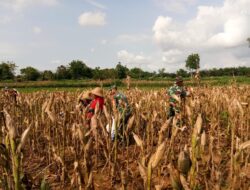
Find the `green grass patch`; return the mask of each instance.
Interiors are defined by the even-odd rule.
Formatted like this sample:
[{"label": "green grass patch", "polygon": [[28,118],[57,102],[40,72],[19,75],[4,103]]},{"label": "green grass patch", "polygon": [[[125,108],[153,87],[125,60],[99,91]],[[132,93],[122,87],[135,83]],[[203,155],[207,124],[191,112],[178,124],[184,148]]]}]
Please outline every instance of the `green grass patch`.
[{"label": "green grass patch", "polygon": [[[43,90],[50,91],[75,91],[79,89],[81,90],[86,89],[92,88],[98,86],[102,86],[107,89],[111,86],[115,84],[122,89],[126,87],[126,80],[107,80],[103,81],[89,80],[62,80],[60,81],[36,81],[18,82],[4,81],[0,82],[0,88],[4,88],[5,86],[18,89],[21,92],[31,92]],[[230,77],[226,76],[224,77],[208,77],[202,78],[201,82],[201,86],[222,86],[234,84],[236,81],[236,84],[243,84],[250,85],[250,77],[243,76],[237,77]],[[142,89],[155,89],[166,88],[170,86],[174,83],[174,78],[161,78],[163,79],[151,80],[131,80],[131,89],[136,87]],[[191,81],[190,78],[184,78],[184,82],[186,86],[196,86],[196,84]]]}]

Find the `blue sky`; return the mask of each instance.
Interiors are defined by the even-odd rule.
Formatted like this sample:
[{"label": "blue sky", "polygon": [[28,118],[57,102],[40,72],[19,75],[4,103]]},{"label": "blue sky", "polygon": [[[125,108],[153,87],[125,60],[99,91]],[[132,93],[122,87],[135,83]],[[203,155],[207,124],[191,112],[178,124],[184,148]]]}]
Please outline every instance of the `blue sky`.
[{"label": "blue sky", "polygon": [[119,61],[131,68],[136,67],[151,71],[163,68],[172,72],[184,67],[186,57],[191,53],[199,53],[201,57],[201,68],[241,66],[250,66],[250,54],[246,39],[250,34],[250,0],[244,0],[127,0],[31,0],[0,0],[0,61],[14,61],[21,68],[32,65],[40,70],[55,70],[58,65],[66,65],[73,59],[83,60],[86,64],[92,67],[110,68],[115,66]]}]

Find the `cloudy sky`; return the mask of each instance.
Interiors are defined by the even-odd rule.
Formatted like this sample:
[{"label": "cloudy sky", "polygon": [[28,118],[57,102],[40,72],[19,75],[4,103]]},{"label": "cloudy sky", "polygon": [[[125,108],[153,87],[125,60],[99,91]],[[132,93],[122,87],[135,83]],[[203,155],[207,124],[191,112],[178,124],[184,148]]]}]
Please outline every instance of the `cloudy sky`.
[{"label": "cloudy sky", "polygon": [[130,68],[139,67],[152,72],[164,67],[167,71],[172,72],[184,67],[186,57],[192,53],[199,53],[201,58],[201,68],[244,66],[250,66],[250,50],[246,40],[250,35],[250,0],[0,0],[0,61],[14,61],[21,68],[32,65],[40,70],[50,69],[55,70],[57,66],[68,63],[74,59],[81,59],[88,65],[92,67],[110,68],[115,66],[119,61]]}]

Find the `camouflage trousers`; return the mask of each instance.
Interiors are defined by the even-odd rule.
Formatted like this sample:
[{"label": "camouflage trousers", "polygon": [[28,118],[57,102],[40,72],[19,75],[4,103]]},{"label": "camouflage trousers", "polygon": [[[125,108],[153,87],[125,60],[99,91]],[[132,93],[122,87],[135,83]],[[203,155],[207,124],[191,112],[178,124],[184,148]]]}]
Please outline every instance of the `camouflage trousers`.
[{"label": "camouflage trousers", "polygon": [[168,118],[173,117],[177,114],[180,113],[180,108],[176,106],[170,105],[169,108]]}]

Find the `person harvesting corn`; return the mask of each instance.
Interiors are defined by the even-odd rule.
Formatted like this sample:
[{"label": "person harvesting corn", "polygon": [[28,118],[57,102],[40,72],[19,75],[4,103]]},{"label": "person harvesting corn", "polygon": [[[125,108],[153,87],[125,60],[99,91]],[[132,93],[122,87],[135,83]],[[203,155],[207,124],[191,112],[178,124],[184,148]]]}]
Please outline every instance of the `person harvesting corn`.
[{"label": "person harvesting corn", "polygon": [[93,98],[91,97],[91,93],[88,91],[86,92],[81,93],[79,97],[78,98],[78,109],[81,111],[85,111],[83,110],[87,109],[91,102]]},{"label": "person harvesting corn", "polygon": [[5,87],[3,91],[4,91],[5,96],[7,97],[14,102],[15,106],[17,103],[18,96],[21,94],[17,91],[17,90],[13,88],[14,89],[11,89],[7,87]]},{"label": "person harvesting corn", "polygon": [[182,77],[178,76],[176,79],[175,84],[169,88],[168,93],[167,91],[169,98],[169,109],[168,118],[176,116],[180,116],[179,115],[181,111],[181,105],[185,100],[186,97],[189,96],[189,92],[184,88],[183,80]]},{"label": "person harvesting corn", "polygon": [[123,93],[119,92],[116,85],[115,85],[111,87],[110,92],[112,103],[115,110],[116,111],[119,113],[120,119],[119,123],[120,123],[118,131],[119,130],[124,130],[124,128],[128,121],[131,115],[131,109],[126,96]]},{"label": "person harvesting corn", "polygon": [[91,120],[91,118],[95,115],[93,114],[98,113],[102,111],[103,111],[104,103],[104,96],[103,89],[99,87],[97,87],[90,92],[90,93],[93,99],[89,105],[87,112],[87,120]]}]

